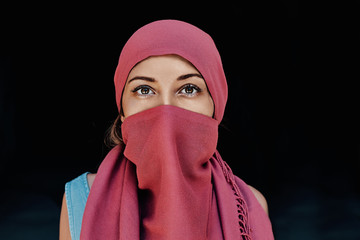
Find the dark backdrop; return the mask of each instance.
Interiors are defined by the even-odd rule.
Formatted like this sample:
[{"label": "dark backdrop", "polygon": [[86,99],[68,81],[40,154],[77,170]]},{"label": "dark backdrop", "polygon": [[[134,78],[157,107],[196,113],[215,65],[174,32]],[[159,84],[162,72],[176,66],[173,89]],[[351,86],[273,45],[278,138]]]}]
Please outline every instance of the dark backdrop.
[{"label": "dark backdrop", "polygon": [[85,5],[39,4],[5,6],[1,7],[0,118],[1,200],[0,211],[0,236],[6,239],[57,239],[60,207],[65,183],[86,171],[95,172],[108,151],[103,142],[105,133],[117,115],[114,92],[113,76],[122,47],[134,31],[145,24],[155,20],[171,18],[187,21],[208,32],[213,38],[221,54],[229,86],[229,98],[224,120],[220,128],[219,151],[238,176],[261,191],[267,199],[276,239],[359,239],[360,213],[360,158],[358,118],[358,90],[355,86],[359,79],[359,27],[356,23],[357,6],[318,4],[298,5],[297,0],[260,2],[250,1],[233,4],[215,2],[200,6],[173,2],[160,5],[139,3],[110,5],[94,3]]}]

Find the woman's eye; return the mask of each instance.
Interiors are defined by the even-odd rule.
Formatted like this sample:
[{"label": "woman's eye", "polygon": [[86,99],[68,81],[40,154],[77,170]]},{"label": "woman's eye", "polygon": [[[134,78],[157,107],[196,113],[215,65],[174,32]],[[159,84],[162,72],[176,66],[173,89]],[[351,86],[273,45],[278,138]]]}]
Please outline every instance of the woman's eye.
[{"label": "woman's eye", "polygon": [[147,86],[143,85],[145,86],[139,86],[137,87],[133,90],[131,91],[139,95],[146,96],[146,95],[150,95],[154,94],[154,91],[150,88],[152,87]]},{"label": "woman's eye", "polygon": [[194,85],[190,84],[186,85],[180,90],[180,92],[181,94],[190,95],[192,96],[195,95],[201,91],[200,88]]}]

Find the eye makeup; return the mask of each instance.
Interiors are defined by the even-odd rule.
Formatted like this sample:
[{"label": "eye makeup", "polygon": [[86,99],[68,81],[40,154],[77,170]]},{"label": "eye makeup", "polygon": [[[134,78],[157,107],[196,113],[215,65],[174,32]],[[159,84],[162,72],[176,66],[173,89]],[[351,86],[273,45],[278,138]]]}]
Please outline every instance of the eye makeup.
[{"label": "eye makeup", "polygon": [[132,92],[139,96],[143,97],[147,97],[148,95],[152,95],[156,93],[154,91],[150,86],[146,85],[140,85],[136,87],[132,90],[130,91]]},{"label": "eye makeup", "polygon": [[195,96],[201,92],[203,91],[197,86],[193,84],[188,83],[181,87],[179,91],[177,92],[179,93],[190,97],[194,97]]}]

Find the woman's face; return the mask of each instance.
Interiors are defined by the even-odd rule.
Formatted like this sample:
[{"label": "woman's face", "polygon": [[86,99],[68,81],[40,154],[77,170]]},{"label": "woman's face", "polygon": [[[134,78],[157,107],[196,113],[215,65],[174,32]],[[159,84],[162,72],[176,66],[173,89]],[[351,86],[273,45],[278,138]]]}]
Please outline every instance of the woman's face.
[{"label": "woman's face", "polygon": [[161,56],[153,56],[146,59],[137,64],[130,72],[122,96],[122,108],[123,114],[121,117],[121,122],[129,116],[154,107],[162,105],[171,105],[212,117],[214,112],[214,104],[203,78],[197,69],[190,63],[186,60],[176,55],[165,55]]}]

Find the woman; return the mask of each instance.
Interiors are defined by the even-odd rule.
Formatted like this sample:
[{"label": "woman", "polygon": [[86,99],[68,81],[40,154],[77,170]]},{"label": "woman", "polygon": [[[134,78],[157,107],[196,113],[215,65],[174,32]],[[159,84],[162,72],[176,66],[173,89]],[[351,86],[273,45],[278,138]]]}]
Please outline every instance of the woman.
[{"label": "woman", "polygon": [[265,198],[257,191],[232,174],[231,170],[216,150],[218,134],[218,126],[223,116],[227,98],[227,84],[220,57],[215,45],[210,36],[196,27],[184,22],[173,20],[162,20],[145,25],[133,34],[122,50],[114,78],[117,104],[119,115],[112,128],[112,140],[116,145],[108,154],[100,166],[96,175],[86,173],[66,184],[60,223],[60,239],[232,239],[273,239],[271,224],[267,214],[267,206]]}]

